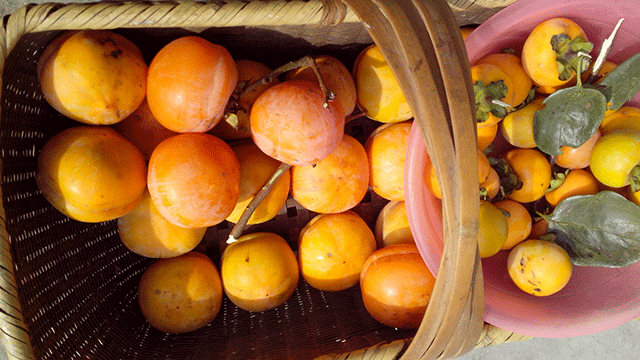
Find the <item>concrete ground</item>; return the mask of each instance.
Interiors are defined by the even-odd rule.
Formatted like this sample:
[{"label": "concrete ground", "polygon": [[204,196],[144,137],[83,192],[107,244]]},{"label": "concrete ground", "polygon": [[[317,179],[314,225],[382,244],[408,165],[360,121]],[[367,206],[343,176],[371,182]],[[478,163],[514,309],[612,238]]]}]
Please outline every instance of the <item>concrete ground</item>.
[{"label": "concrete ground", "polygon": [[[638,359],[640,351],[640,321],[632,321],[616,328],[591,335],[571,338],[554,339],[536,338],[529,340],[502,344],[492,347],[476,349],[456,359],[459,360],[572,360],[576,359],[585,360],[625,360]],[[25,4],[30,3],[41,3],[45,0],[0,0],[0,16],[12,13]],[[0,342],[0,360],[7,360],[7,353]],[[81,0],[57,0],[56,2],[66,3],[79,2],[88,2]]]}]

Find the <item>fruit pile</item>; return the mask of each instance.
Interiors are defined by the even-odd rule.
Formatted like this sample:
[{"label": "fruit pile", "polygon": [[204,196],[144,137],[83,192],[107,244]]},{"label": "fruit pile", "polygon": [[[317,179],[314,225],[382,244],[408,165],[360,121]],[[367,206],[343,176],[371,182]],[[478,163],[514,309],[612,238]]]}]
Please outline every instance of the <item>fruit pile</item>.
[{"label": "fruit pile", "polygon": [[[640,260],[640,184],[638,176],[640,169],[640,109],[626,104],[640,89],[636,80],[640,70],[639,55],[634,55],[619,65],[606,60],[611,42],[603,44],[600,54],[593,53],[594,44],[590,43],[580,25],[568,18],[553,18],[537,24],[523,43],[497,53],[489,54],[472,65],[471,70],[476,99],[478,147],[478,169],[480,196],[479,250],[482,258],[494,256],[503,250],[507,252],[505,271],[519,289],[536,296],[547,296],[562,290],[570,280],[573,266],[595,266],[614,267],[627,266]],[[432,164],[427,163],[424,174],[427,189],[436,197],[442,197]]]},{"label": "fruit pile", "polygon": [[[391,327],[417,328],[422,320],[435,280],[422,260],[408,228],[403,189],[404,163],[412,114],[379,49],[374,44],[361,51],[351,71],[337,58],[327,55],[306,56],[273,69],[256,60],[235,58],[225,47],[193,34],[166,43],[147,64],[138,46],[114,31],[67,31],[50,43],[38,61],[38,77],[45,99],[56,111],[78,123],[48,138],[39,155],[35,181],[43,196],[60,212],[77,221],[96,223],[116,220],[119,237],[126,248],[139,256],[155,259],[141,277],[138,295],[141,313],[154,328],[167,333],[187,333],[208,324],[217,316],[224,295],[240,309],[254,312],[274,310],[292,296],[301,280],[322,291],[339,291],[360,285],[364,306],[376,320]],[[273,231],[249,231],[254,224],[269,224],[290,200],[314,214],[292,244]],[[208,230],[225,222],[235,224],[228,239],[217,239],[225,249],[218,261],[197,250]],[[370,190],[387,202],[372,227],[354,210]],[[377,127],[363,143],[345,132],[345,123],[364,116]]]}]

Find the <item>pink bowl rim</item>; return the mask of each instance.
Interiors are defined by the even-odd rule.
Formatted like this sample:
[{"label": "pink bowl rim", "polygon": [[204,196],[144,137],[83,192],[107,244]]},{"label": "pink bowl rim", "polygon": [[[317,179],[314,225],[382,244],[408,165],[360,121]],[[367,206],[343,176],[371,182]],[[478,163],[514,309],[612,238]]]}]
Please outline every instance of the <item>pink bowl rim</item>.
[{"label": "pink bowl rim", "polygon": [[[527,18],[530,23],[558,16],[580,19],[585,12],[592,14],[605,15],[611,18],[617,16],[625,16],[625,21],[619,34],[633,34],[640,40],[640,25],[635,25],[632,30],[624,30],[625,26],[640,23],[640,5],[624,0],[612,0],[603,7],[602,1],[588,0],[566,0],[561,2],[552,0],[518,0],[490,18],[473,31],[465,40],[471,65],[489,52],[481,46],[496,33],[516,33],[522,25],[522,19]],[[592,314],[580,314],[574,317],[576,321],[566,325],[558,322],[546,323],[538,319],[522,319],[522,314],[509,313],[509,309],[502,308],[492,303],[499,297],[509,296],[485,281],[485,321],[490,324],[519,334],[537,337],[549,337],[558,338],[585,335],[609,329],[630,321],[640,316],[640,290],[627,295],[634,296],[623,303],[606,304],[612,308],[594,310]],[[431,271],[436,275],[442,252],[442,232],[441,215],[433,213],[435,208],[427,206],[426,201],[434,201],[423,184],[415,173],[421,170],[427,155],[417,124],[414,123],[411,130],[407,152],[407,163],[405,169],[405,192],[412,195],[407,197],[406,204],[410,226],[420,252]],[[640,275],[640,263],[630,267],[616,270],[606,269],[608,275],[604,282],[593,287],[621,282],[627,286],[640,288],[640,279],[634,283],[625,282],[624,272],[631,271]],[[640,93],[631,101],[630,105],[640,105]],[[591,21],[605,25],[611,25],[605,21],[598,20],[594,17]],[[620,57],[626,55],[613,51],[610,57]],[[553,306],[554,296],[541,301],[549,301],[548,306]],[[418,214],[430,214],[431,218],[423,218]],[[640,45],[634,48],[634,52],[640,51]],[[596,51],[600,47],[596,42]],[[562,301],[560,296],[555,300]]]}]

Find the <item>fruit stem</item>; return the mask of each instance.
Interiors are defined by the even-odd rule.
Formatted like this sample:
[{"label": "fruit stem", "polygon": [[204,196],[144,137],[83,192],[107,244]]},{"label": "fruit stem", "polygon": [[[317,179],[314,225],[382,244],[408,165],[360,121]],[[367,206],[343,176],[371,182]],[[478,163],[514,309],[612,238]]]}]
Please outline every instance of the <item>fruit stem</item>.
[{"label": "fruit stem", "polygon": [[[578,59],[579,59],[576,63],[576,73],[580,74],[587,70],[588,66],[588,63],[592,57],[587,53],[580,51],[577,55]],[[576,86],[578,87],[582,87],[582,77],[580,76],[576,76],[577,83]]]},{"label": "fruit stem", "polygon": [[246,207],[239,219],[232,229],[226,242],[228,244],[236,242],[242,234],[247,225],[248,220],[260,204],[270,192],[275,183],[292,165],[281,163],[271,176]]},{"label": "fruit stem", "polygon": [[305,57],[308,58],[308,66],[313,70],[315,74],[318,79],[325,101],[323,105],[326,108],[328,108],[328,102],[335,100],[335,94],[329,90],[326,86],[325,82],[323,80],[315,61],[312,57]]},{"label": "fruit stem", "polygon": [[504,107],[505,109],[509,109],[513,108],[513,107],[505,102],[504,102],[500,100],[494,99],[490,102],[496,105]]}]

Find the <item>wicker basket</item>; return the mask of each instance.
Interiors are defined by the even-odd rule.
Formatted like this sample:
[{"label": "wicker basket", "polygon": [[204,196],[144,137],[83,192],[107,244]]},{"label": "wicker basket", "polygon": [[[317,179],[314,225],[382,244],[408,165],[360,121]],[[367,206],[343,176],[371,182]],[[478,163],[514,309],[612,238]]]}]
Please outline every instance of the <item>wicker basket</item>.
[{"label": "wicker basket", "polygon": [[[2,175],[2,251],[0,257],[0,312],[3,340],[10,359],[308,359],[320,358],[383,359],[451,358],[478,346],[487,346],[526,338],[482,323],[482,285],[479,261],[468,263],[477,249],[468,245],[475,235],[474,214],[454,199],[465,192],[464,174],[474,172],[475,152],[462,151],[476,145],[468,106],[447,105],[447,98],[468,101],[468,85],[455,76],[468,66],[457,26],[479,22],[512,1],[427,1],[413,6],[410,1],[345,1],[311,0],[301,1],[154,2],[107,2],[62,5],[54,3],[25,7],[8,17],[0,34],[2,81],[0,131]],[[225,298],[219,315],[210,325],[189,334],[168,335],[149,327],[137,306],[137,282],[150,260],[133,254],[121,244],[114,221],[89,225],[68,219],[50,206],[38,191],[34,179],[37,156],[44,142],[56,132],[76,124],[60,115],[44,101],[35,73],[36,62],[44,47],[64,29],[114,29],[136,43],[148,59],[173,38],[194,32],[228,48],[235,57],[255,58],[271,66],[312,53],[329,53],[343,60],[348,67],[362,48],[375,41],[383,50],[410,101],[415,118],[419,122],[431,155],[456,159],[455,167],[445,168],[442,161],[436,171],[450,175],[451,182],[443,186],[448,249],[429,308],[418,331],[398,330],[379,325],[364,309],[358,287],[335,293],[317,291],[301,280],[294,296],[284,305],[261,314],[240,310]],[[290,199],[275,220],[249,229],[278,232],[294,246],[298,231],[312,215]],[[198,250],[218,261],[221,241],[231,230],[225,223],[209,229]],[[371,226],[385,201],[372,193],[355,209]],[[350,122],[347,131],[362,142],[378,124],[365,119]],[[445,50],[458,54],[458,61],[438,62]],[[428,90],[442,90],[426,96]]]}]

